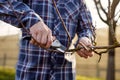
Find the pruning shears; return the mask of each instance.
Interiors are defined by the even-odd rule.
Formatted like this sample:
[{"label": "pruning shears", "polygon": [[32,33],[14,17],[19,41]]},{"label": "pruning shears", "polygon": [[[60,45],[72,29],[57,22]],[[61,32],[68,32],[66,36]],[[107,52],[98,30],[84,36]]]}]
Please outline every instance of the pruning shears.
[{"label": "pruning shears", "polygon": [[[49,49],[46,50],[50,51],[54,51],[62,53],[72,53],[76,51],[68,51],[66,47],[65,46],[61,44],[59,40],[55,39],[52,43]],[[31,35],[27,35],[21,38],[24,40],[31,40],[32,36]]]}]

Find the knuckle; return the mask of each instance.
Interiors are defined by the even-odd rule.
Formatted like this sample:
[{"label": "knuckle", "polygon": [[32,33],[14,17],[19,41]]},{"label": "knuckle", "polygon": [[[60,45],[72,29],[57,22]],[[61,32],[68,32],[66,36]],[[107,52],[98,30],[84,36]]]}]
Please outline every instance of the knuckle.
[{"label": "knuckle", "polygon": [[41,41],[40,44],[43,45],[47,43],[45,41]]},{"label": "knuckle", "polygon": [[47,44],[47,46],[50,46],[52,42],[50,41],[48,41]]},{"label": "knuckle", "polygon": [[51,46],[47,46],[45,48],[47,49]]},{"label": "knuckle", "polygon": [[39,27],[40,28],[36,28],[36,32],[40,32],[39,33],[43,31],[43,29]]},{"label": "knuckle", "polygon": [[52,33],[52,32],[48,27],[48,33]]}]

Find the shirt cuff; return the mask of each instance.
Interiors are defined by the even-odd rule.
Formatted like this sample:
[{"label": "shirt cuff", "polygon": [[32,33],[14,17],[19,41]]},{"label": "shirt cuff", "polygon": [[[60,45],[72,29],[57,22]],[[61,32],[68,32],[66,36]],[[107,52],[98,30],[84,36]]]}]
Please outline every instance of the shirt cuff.
[{"label": "shirt cuff", "polygon": [[90,32],[92,31],[88,29],[86,30],[85,30],[81,33],[78,34],[78,39],[75,45],[75,48],[79,42],[79,41],[82,37],[86,37],[90,39],[93,44],[94,42],[94,36],[92,32]]}]

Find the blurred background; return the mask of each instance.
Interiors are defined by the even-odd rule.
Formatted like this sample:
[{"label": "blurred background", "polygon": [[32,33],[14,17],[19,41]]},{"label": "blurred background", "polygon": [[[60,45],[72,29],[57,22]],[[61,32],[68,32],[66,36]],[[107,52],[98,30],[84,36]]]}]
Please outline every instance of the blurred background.
[{"label": "blurred background", "polygon": [[[9,72],[11,73],[10,76],[14,76],[16,64],[18,57],[19,47],[19,43],[21,36],[21,31],[19,29],[12,26],[1,21],[0,22],[0,80],[14,80],[14,78],[10,78],[10,77],[6,79],[2,78],[5,77],[3,76],[8,74],[4,72]],[[77,63],[76,68],[77,76],[81,76],[97,78],[97,79],[84,78],[83,80],[105,80],[106,78],[107,71],[108,57],[108,53],[104,53],[106,54],[103,54],[100,62],[98,64],[99,56],[95,54],[94,57],[86,59],[79,57],[76,53],[76,61]],[[87,2],[88,6],[92,14],[93,18],[93,22],[96,27],[96,41],[97,45],[95,46],[101,46],[108,45],[108,28],[110,28],[106,25],[100,20],[98,15],[95,9],[95,7],[92,1],[90,0],[88,1]],[[115,74],[116,80],[120,80],[120,61],[119,63],[120,57],[120,48],[116,48],[115,51]],[[118,41],[120,41],[120,26],[117,26],[116,29],[116,34],[115,32]],[[79,79],[77,80],[81,80],[83,79]],[[6,69],[7,67],[7,71]]]}]

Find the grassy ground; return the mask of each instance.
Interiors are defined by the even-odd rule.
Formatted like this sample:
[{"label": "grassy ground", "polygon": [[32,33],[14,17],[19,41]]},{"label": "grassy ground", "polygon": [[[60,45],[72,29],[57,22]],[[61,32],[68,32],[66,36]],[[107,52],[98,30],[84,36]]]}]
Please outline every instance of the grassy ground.
[{"label": "grassy ground", "polygon": [[103,79],[91,77],[79,76],[78,77],[77,75],[76,80],[103,80]]},{"label": "grassy ground", "polygon": [[[4,68],[0,67],[0,80],[15,80],[15,70],[11,68]],[[77,75],[76,80],[101,80],[103,79],[94,78],[82,76],[78,76]]]},{"label": "grassy ground", "polygon": [[15,73],[14,69],[8,68],[4,68],[0,67],[0,80],[15,80]]}]

